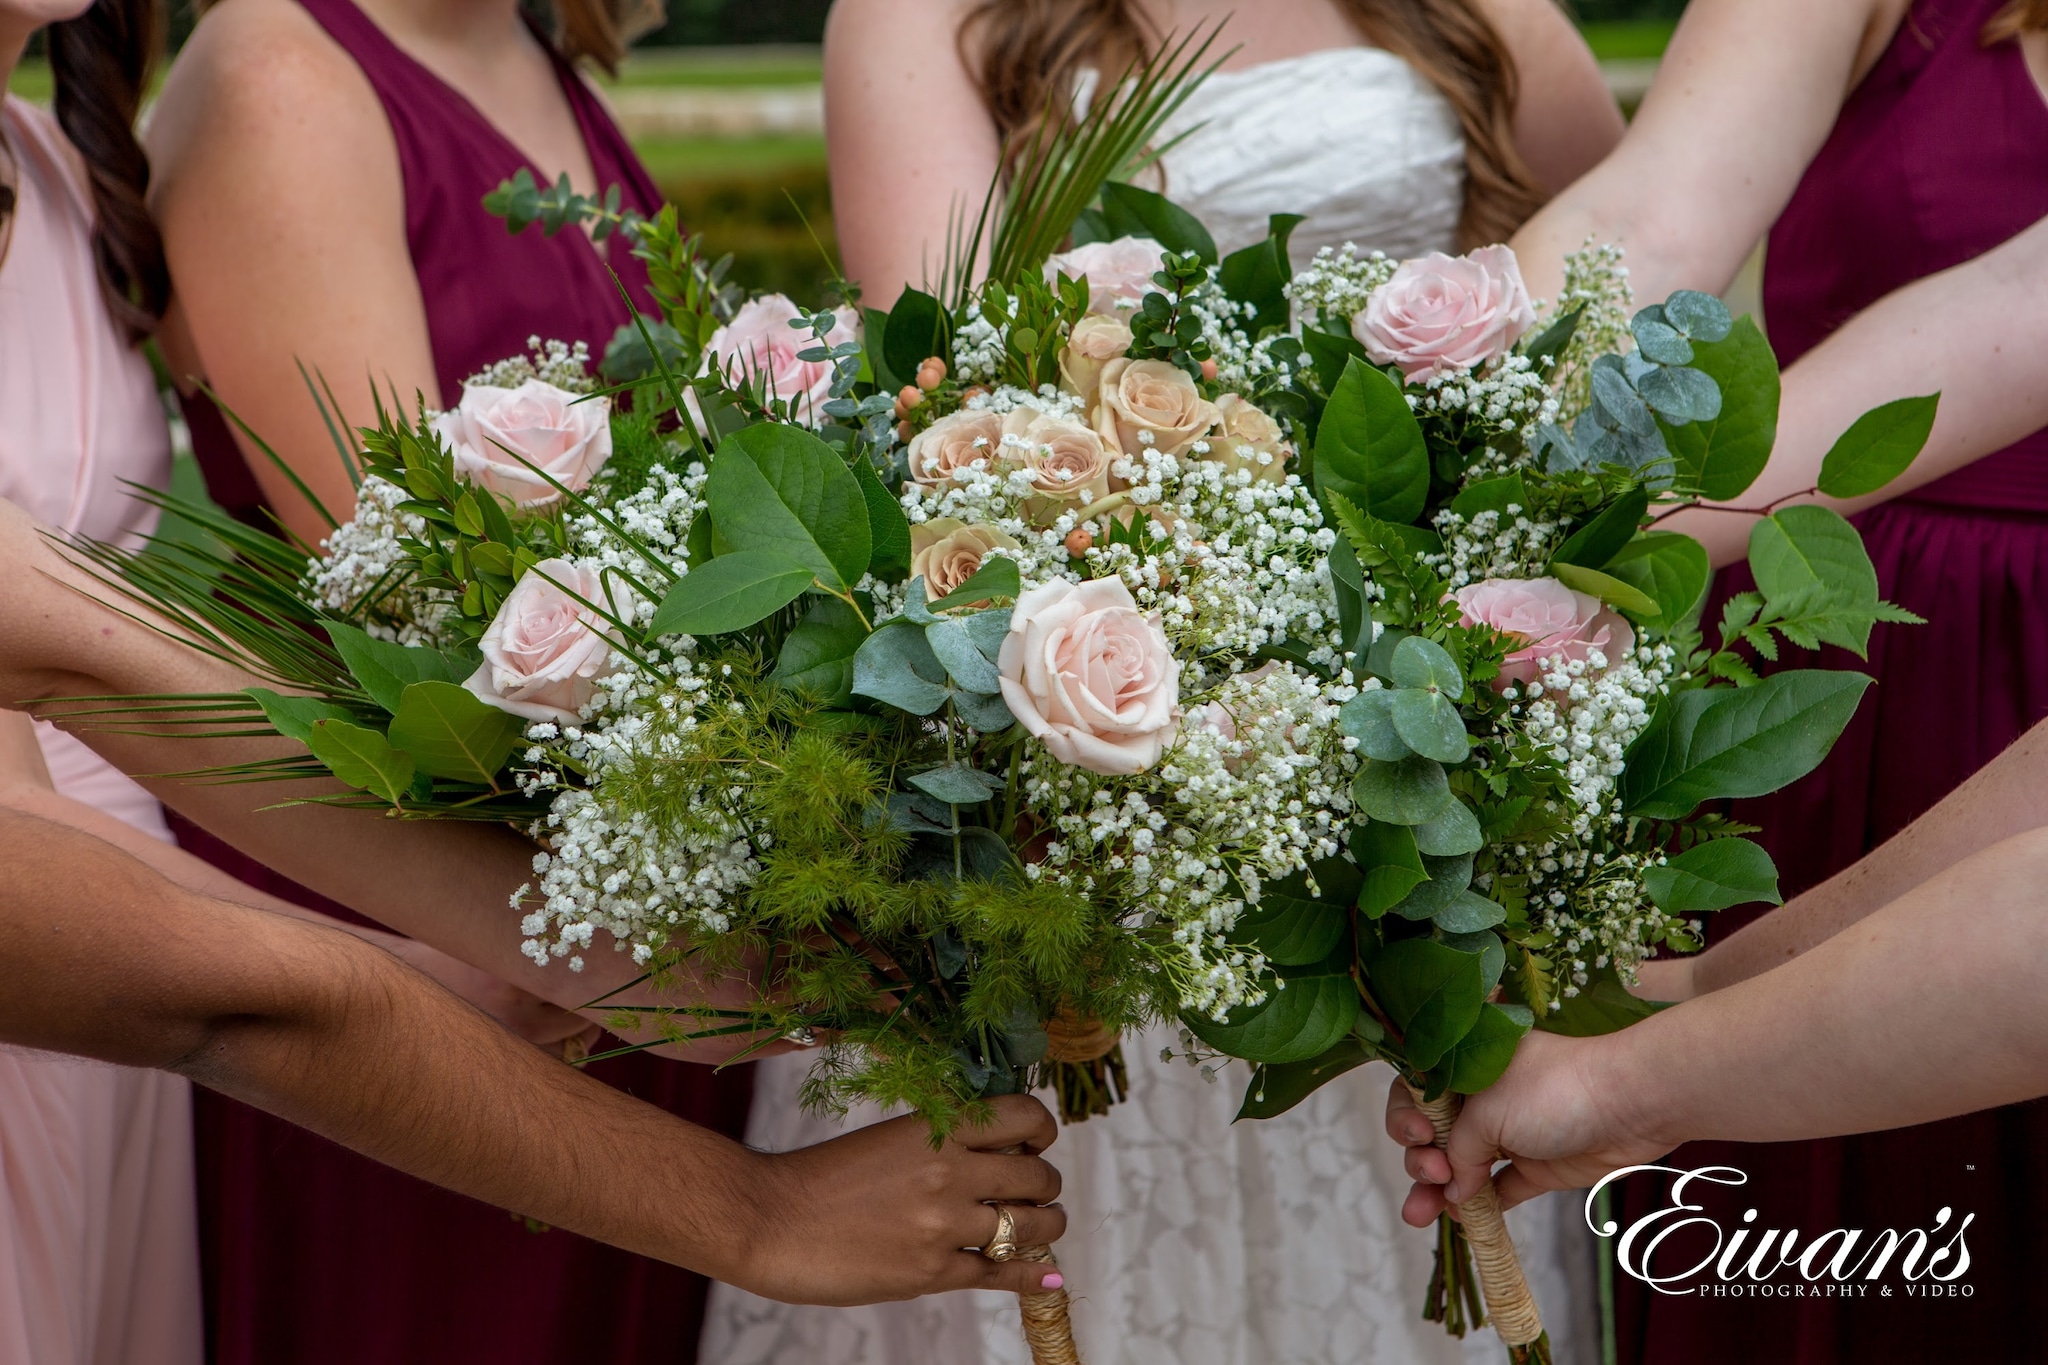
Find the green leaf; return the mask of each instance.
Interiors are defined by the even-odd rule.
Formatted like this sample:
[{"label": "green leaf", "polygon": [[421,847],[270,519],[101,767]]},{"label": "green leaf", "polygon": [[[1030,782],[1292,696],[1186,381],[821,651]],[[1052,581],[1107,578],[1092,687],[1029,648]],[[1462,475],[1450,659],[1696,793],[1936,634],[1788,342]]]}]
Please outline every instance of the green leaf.
[{"label": "green leaf", "polygon": [[435,777],[492,787],[524,732],[527,721],[488,704],[462,686],[431,680],[406,687],[390,728],[390,743],[411,755],[419,770]]},{"label": "green leaf", "polygon": [[1352,793],[1355,806],[1373,820],[1408,826],[1419,825],[1439,815],[1452,798],[1443,766],[1419,755],[1391,762],[1368,759],[1354,779]]},{"label": "green leaf", "polygon": [[1478,818],[1464,802],[1455,796],[1440,814],[1413,828],[1413,837],[1419,853],[1435,857],[1447,857],[1476,853],[1486,842]]},{"label": "green leaf", "polygon": [[1609,561],[1634,539],[1649,503],[1648,491],[1637,487],[1628,491],[1571,535],[1553,557],[1554,563],[1575,565],[1594,570],[1605,569]]},{"label": "green leaf", "polygon": [[693,568],[670,588],[647,631],[649,641],[676,634],[699,636],[722,634],[751,627],[800,597],[815,581],[814,569],[769,551],[736,551]]},{"label": "green leaf", "polygon": [[1000,690],[1000,676],[995,665],[970,637],[965,621],[957,618],[944,618],[925,626],[926,643],[958,688],[967,692],[990,695]]},{"label": "green leaf", "polygon": [[1560,1008],[1539,1017],[1538,1025],[1546,1032],[1575,1037],[1590,1037],[1616,1032],[1658,1012],[1667,1005],[1641,999],[1628,992],[1611,968],[1595,970],[1586,986],[1575,995],[1561,1001]]},{"label": "green leaf", "polygon": [[1667,631],[1675,628],[1701,602],[1713,574],[1705,548],[1688,536],[1671,532],[1647,531],[1627,544],[1603,568],[1604,574],[1637,590],[1654,603],[1655,611],[1637,616],[1643,626]]},{"label": "green leaf", "polygon": [[1253,1009],[1236,1008],[1222,1023],[1192,1011],[1182,1015],[1183,1022],[1196,1036],[1226,1055],[1268,1065],[1308,1060],[1327,1051],[1351,1031],[1361,1009],[1356,986],[1348,973],[1348,963],[1332,962],[1327,971],[1313,969],[1302,975],[1290,975],[1270,992],[1267,1000]]},{"label": "green leaf", "polygon": [[1268,327],[1283,328],[1288,324],[1291,309],[1285,290],[1293,275],[1287,247],[1292,231],[1305,219],[1297,214],[1277,214],[1270,217],[1268,238],[1223,258],[1218,279],[1228,297],[1240,303],[1250,304],[1257,310],[1246,330],[1255,338]]},{"label": "green leaf", "polygon": [[1549,567],[1556,578],[1570,588],[1591,595],[1612,606],[1634,614],[1655,615],[1661,610],[1657,601],[1623,580],[1598,571],[1567,563],[1554,563]]},{"label": "green leaf", "polygon": [[1555,359],[1571,341],[1584,314],[1585,305],[1581,304],[1560,316],[1539,334],[1525,341],[1522,346],[1522,353],[1538,365],[1539,373],[1544,372],[1541,362]]},{"label": "green leaf", "polygon": [[1436,643],[1420,636],[1411,636],[1399,642],[1392,655],[1392,678],[1397,687],[1404,689],[1434,689],[1453,702],[1463,698],[1465,687],[1463,675],[1449,653]]},{"label": "green leaf", "polygon": [[1820,639],[1865,655],[1880,593],[1877,576],[1857,529],[1837,513],[1814,504],[1787,507],[1753,524],[1748,562],[1758,587],[1771,607],[1809,620],[1810,627]]},{"label": "green leaf", "polygon": [[313,725],[323,719],[353,723],[353,714],[345,708],[310,697],[283,695],[266,688],[250,688],[245,691],[262,709],[266,719],[278,733],[301,743],[307,743]]},{"label": "green leaf", "polygon": [[928,610],[938,611],[956,607],[970,606],[996,598],[1016,598],[1021,592],[1020,572],[1016,561],[1007,557],[991,555],[985,557],[976,572],[951,593],[928,604]]},{"label": "green leaf", "polygon": [[1372,759],[1391,762],[1406,758],[1413,752],[1401,737],[1394,722],[1392,709],[1395,692],[1383,687],[1359,693],[1344,703],[1339,712],[1338,727],[1341,734],[1359,740],[1359,751]]},{"label": "green leaf", "polygon": [[1359,908],[1370,918],[1378,919],[1430,877],[1420,857],[1415,833],[1405,826],[1376,821],[1353,829],[1349,848],[1363,877],[1358,897]]},{"label": "green leaf", "polygon": [[1218,265],[1218,250],[1212,236],[1196,217],[1157,193],[1122,182],[1111,181],[1102,185],[1101,208],[1112,239],[1123,237],[1145,237],[1158,241],[1167,251],[1179,254],[1195,252],[1207,266]]},{"label": "green leaf", "polygon": [[1665,322],[1694,341],[1717,342],[1727,337],[1734,326],[1734,322],[1725,304],[1713,295],[1691,290],[1680,290],[1673,293],[1660,308]]},{"label": "green leaf", "polygon": [[1644,871],[1644,887],[1652,902],[1669,915],[1688,916],[1750,903],[1782,904],[1776,867],[1765,849],[1746,839],[1730,837],[1706,840]]},{"label": "green leaf", "polygon": [[461,682],[476,670],[476,659],[427,648],[408,647],[372,638],[354,626],[334,621],[322,621],[322,625],[350,673],[376,703],[388,712],[395,712],[405,688],[421,681]]},{"label": "green leaf", "polygon": [[1343,1039],[1323,1054],[1305,1061],[1262,1066],[1255,1071],[1235,1120],[1273,1118],[1293,1108],[1326,1083],[1376,1058],[1378,1052],[1353,1034]]},{"label": "green leaf", "polygon": [[883,333],[883,355],[888,367],[901,384],[913,383],[919,368],[925,359],[937,357],[951,361],[950,320],[938,299],[919,290],[905,289],[890,311]]},{"label": "green leaf", "polygon": [[1231,932],[1230,939],[1258,948],[1271,962],[1283,966],[1306,966],[1324,960],[1340,945],[1349,927],[1348,907],[1292,895],[1267,887],[1258,903],[1243,910]]},{"label": "green leaf", "polygon": [[983,772],[957,764],[949,764],[907,778],[909,784],[940,801],[953,805],[979,805],[1004,789],[1003,781]]},{"label": "green leaf", "polygon": [[900,505],[883,484],[871,463],[863,457],[853,461],[853,469],[867,507],[871,545],[868,570],[883,581],[895,581],[908,573],[911,557],[911,540],[908,521]]},{"label": "green leaf", "polygon": [[[1403,689],[1392,693],[1391,714],[1395,728],[1404,743],[1418,755],[1447,764],[1462,763],[1470,754],[1470,740],[1457,707],[1443,695],[1435,691]],[[1417,638],[1407,643],[1422,643]]]},{"label": "green leaf", "polygon": [[1780,395],[1777,359],[1754,320],[1746,316],[1736,322],[1725,340],[1711,342],[1695,339],[1693,366],[1715,380],[1722,393],[1721,412],[1710,421],[1665,428],[1666,442],[1674,458],[1678,485],[1710,500],[1725,501],[1740,496],[1761,473],[1774,446]]},{"label": "green leaf", "polygon": [[867,571],[872,549],[868,502],[854,473],[833,449],[808,431],[787,424],[761,423],[735,431],[718,445],[705,486],[705,499],[718,531],[736,550],[772,553],[807,567],[830,589],[846,590]]},{"label": "green leaf", "polygon": [[1497,1005],[1483,1005],[1474,1026],[1446,1053],[1443,1064],[1449,1071],[1449,1089],[1460,1094],[1477,1094],[1498,1080],[1511,1062],[1521,1039],[1531,1027]]},{"label": "green leaf", "polygon": [[1506,909],[1494,901],[1467,889],[1459,893],[1431,917],[1436,926],[1449,934],[1475,934],[1503,924],[1506,918]]},{"label": "green leaf", "polygon": [[821,598],[787,636],[769,681],[780,688],[810,694],[829,707],[843,707],[851,700],[854,656],[870,632],[850,604],[835,598]]},{"label": "green leaf", "polygon": [[1682,819],[1708,800],[1762,796],[1804,776],[1825,759],[1873,679],[1859,673],[1831,670],[1791,670],[1775,674],[1752,687],[1686,690],[1665,698],[1648,728],[1630,748],[1619,787],[1624,811],[1653,819]]},{"label": "green leaf", "polygon": [[1374,995],[1403,1033],[1406,1061],[1416,1070],[1429,1071],[1477,1022],[1483,1001],[1482,962],[1479,954],[1459,951],[1425,938],[1397,941],[1373,957],[1367,972]]},{"label": "green leaf", "polygon": [[1419,922],[1433,919],[1438,912],[1449,906],[1468,889],[1473,875],[1474,860],[1471,855],[1444,858],[1424,856],[1423,861],[1430,878],[1419,884],[1400,902],[1393,907],[1391,913],[1412,921]]},{"label": "green leaf", "polygon": [[933,653],[923,630],[912,623],[883,625],[864,641],[855,655],[853,689],[856,695],[868,696],[915,715],[930,715],[944,705],[949,695],[946,670]]},{"label": "green leaf", "polygon": [[1900,399],[1877,407],[1859,417],[1834,445],[1824,459],[1818,481],[1819,491],[1828,496],[1847,500],[1873,493],[1904,473],[1925,446],[1937,415],[1940,393]]},{"label": "green leaf", "polygon": [[1347,332],[1330,332],[1314,326],[1303,328],[1301,339],[1319,385],[1326,392],[1333,392],[1351,361],[1355,359],[1370,366],[1369,358],[1362,344]]},{"label": "green leaf", "polygon": [[311,724],[306,742],[309,749],[345,785],[374,794],[396,807],[411,787],[414,773],[414,758],[396,749],[378,732],[337,719],[320,719]]},{"label": "green leaf", "polygon": [[1329,493],[1340,494],[1374,519],[1399,524],[1413,522],[1423,512],[1429,488],[1430,470],[1423,433],[1400,387],[1372,365],[1354,358],[1349,361],[1326,406],[1316,436],[1313,477],[1327,507]]}]

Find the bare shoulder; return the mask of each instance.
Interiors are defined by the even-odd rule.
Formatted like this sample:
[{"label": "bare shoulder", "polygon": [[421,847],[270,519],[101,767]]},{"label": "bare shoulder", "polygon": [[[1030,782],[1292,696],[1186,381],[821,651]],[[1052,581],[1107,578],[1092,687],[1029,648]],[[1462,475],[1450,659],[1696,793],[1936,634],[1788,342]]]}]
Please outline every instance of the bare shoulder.
[{"label": "bare shoulder", "polygon": [[957,37],[960,25],[975,7],[969,0],[836,0],[829,13],[825,36],[826,78],[844,80],[871,75],[958,70]]},{"label": "bare shoulder", "polygon": [[1531,79],[1539,79],[1543,73],[1562,66],[1571,68],[1595,66],[1592,55],[1581,33],[1556,0],[1474,0],[1474,7],[1494,27],[1518,65]]},{"label": "bare shoulder", "polygon": [[164,184],[173,184],[187,163],[220,154],[274,169],[307,164],[310,157],[339,172],[360,168],[380,151],[388,154],[395,170],[395,150],[376,94],[354,61],[295,0],[221,0],[197,26],[167,78],[147,133],[152,159]]}]

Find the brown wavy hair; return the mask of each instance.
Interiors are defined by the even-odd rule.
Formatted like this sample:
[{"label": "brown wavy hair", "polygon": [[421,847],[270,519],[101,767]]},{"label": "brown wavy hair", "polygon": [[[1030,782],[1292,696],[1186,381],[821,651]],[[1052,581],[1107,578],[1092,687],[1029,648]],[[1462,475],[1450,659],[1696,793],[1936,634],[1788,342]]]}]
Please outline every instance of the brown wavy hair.
[{"label": "brown wavy hair", "polygon": [[[101,288],[116,322],[138,343],[154,331],[169,301],[170,285],[161,238],[145,204],[150,166],[135,133],[135,120],[163,43],[163,18],[158,0],[99,0],[76,18],[49,25],[44,34],[54,83],[54,116],[81,157],[88,173],[94,212],[93,251]],[[12,193],[0,205],[0,215],[12,209]]]},{"label": "brown wavy hair", "polygon": [[2048,0],[2010,0],[2007,4],[1988,21],[1981,32],[1981,40],[1985,46],[2016,38],[2029,31],[2048,30]]},{"label": "brown wavy hair", "polygon": [[[1515,146],[1511,125],[1519,86],[1516,66],[1499,35],[1469,0],[1335,0],[1365,40],[1407,60],[1446,96],[1458,114],[1466,144],[1466,188],[1458,235],[1464,248],[1504,241],[1541,206],[1546,197]],[[1026,134],[1052,110],[1070,109],[1077,76],[1086,67],[1115,73],[1154,50],[1160,38],[1133,0],[983,0],[970,11],[959,30],[959,48],[964,67],[977,74],[982,98],[1012,154],[1029,140]]]}]

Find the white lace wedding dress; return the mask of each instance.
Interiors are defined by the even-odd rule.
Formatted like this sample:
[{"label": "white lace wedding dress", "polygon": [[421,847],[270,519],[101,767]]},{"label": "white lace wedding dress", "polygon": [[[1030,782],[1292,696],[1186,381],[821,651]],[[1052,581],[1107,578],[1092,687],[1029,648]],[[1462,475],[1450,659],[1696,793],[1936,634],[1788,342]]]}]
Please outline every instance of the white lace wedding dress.
[{"label": "white lace wedding dress", "polygon": [[[1280,1119],[1232,1125],[1247,1075],[1239,1063],[1207,1083],[1189,1065],[1159,1060],[1177,1031],[1163,1028],[1124,1043],[1132,1094],[1109,1115],[1065,1129],[1051,1157],[1063,1172],[1070,1231],[1057,1250],[1073,1297],[1076,1338],[1091,1365],[1498,1365],[1503,1349],[1489,1330],[1458,1342],[1418,1316],[1431,1268],[1433,1239],[1402,1224],[1398,1210],[1410,1183],[1381,1123],[1389,1070],[1377,1064],[1339,1078]],[[1400,258],[1453,246],[1465,172],[1462,130],[1446,100],[1399,57],[1366,47],[1321,52],[1211,77],[1181,115],[1182,126],[1205,125],[1165,157],[1165,192],[1206,222],[1224,253],[1263,239],[1272,212],[1309,214],[1292,241],[1297,268],[1319,247],[1350,241]],[[1026,1365],[1015,1296],[968,1292],[858,1310],[794,1308],[714,1285],[700,1365]],[[1598,1359],[1593,1249],[1575,1198],[1565,1195],[1514,1210],[1509,1216],[1561,1364]],[[799,1113],[796,1092],[811,1058],[801,1053],[761,1062],[748,1139],[762,1149],[785,1150],[828,1138],[839,1126]]]}]

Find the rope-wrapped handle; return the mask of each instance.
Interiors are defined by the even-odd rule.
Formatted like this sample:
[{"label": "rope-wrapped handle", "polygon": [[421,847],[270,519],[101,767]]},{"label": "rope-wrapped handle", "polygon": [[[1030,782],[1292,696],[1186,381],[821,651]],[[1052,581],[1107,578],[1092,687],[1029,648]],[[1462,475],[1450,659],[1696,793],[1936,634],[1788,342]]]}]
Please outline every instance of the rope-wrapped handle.
[{"label": "rope-wrapped handle", "polygon": [[[1046,1292],[1019,1294],[1024,1334],[1034,1365],[1082,1365],[1072,1330],[1069,1299],[1065,1288]],[[1018,1248],[1017,1259],[1039,1263],[1056,1270],[1057,1264],[1050,1246],[1032,1246]]]},{"label": "rope-wrapped handle", "polygon": [[[1488,1178],[1480,1189],[1456,1205],[1472,1252],[1488,1314],[1499,1337],[1510,1348],[1527,1347],[1539,1341],[1544,1332],[1539,1310],[1526,1281],[1492,1180]],[[1419,1109],[1432,1123],[1435,1147],[1446,1150],[1451,1128],[1462,1107],[1462,1099],[1449,1091],[1434,1100],[1426,1100],[1420,1090],[1407,1086]]]}]

